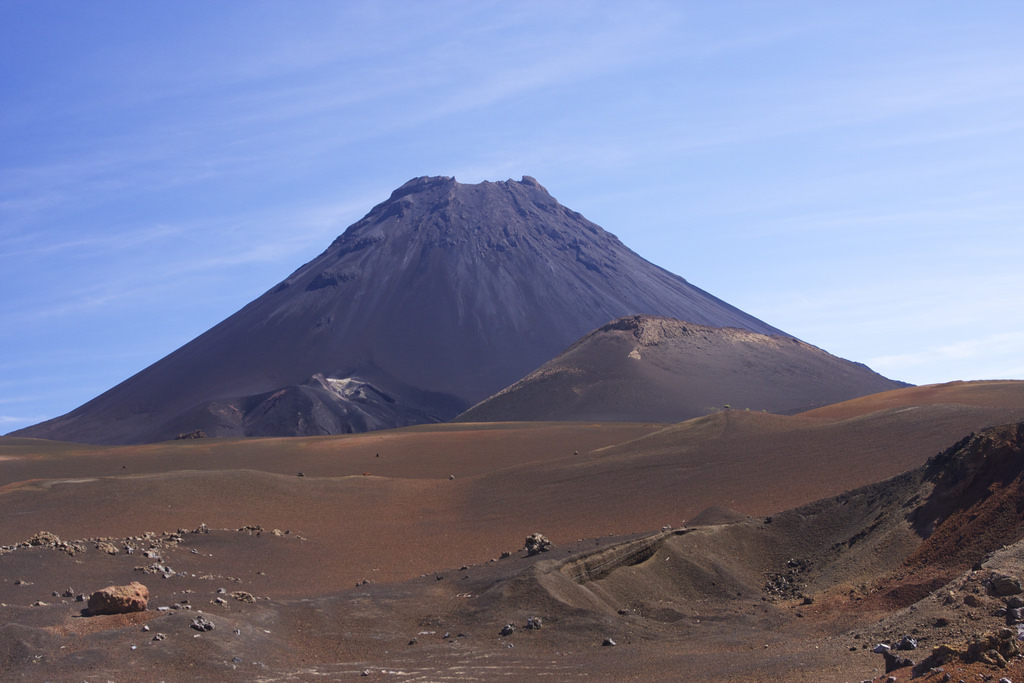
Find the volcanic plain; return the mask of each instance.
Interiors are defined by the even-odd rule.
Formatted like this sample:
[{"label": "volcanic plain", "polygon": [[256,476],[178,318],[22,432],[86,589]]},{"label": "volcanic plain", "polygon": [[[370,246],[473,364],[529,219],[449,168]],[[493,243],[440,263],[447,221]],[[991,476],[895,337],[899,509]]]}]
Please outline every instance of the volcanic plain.
[{"label": "volcanic plain", "polygon": [[[1021,577],[1021,428],[1024,417],[1024,381],[958,383],[893,390],[795,415],[724,409],[681,423],[524,422],[437,424],[352,435],[293,438],[184,440],[132,446],[97,446],[13,437],[0,438],[0,679],[37,681],[222,680],[579,680],[840,681],[885,680],[885,661],[873,646],[913,637],[918,664],[940,643],[961,648],[1006,626],[1006,601],[991,590],[1000,577]],[[914,670],[927,680],[1024,678],[1021,661],[1009,656],[1005,665],[956,659],[925,669],[904,667],[887,674],[906,681]],[[149,608],[133,614],[90,615],[79,596],[134,580],[148,586]],[[530,534],[544,535],[546,551],[530,554],[524,547]]]}]

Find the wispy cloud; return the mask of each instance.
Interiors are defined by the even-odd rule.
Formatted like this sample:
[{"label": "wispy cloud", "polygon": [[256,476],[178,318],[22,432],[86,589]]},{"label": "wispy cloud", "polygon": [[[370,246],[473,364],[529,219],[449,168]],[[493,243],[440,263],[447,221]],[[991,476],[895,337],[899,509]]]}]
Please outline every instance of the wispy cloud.
[{"label": "wispy cloud", "polygon": [[[953,343],[932,345],[923,344],[908,352],[875,356],[866,360],[868,365],[890,376],[901,378],[922,377],[919,381],[931,383],[943,381],[981,379],[1024,379],[1024,362],[1020,357],[1020,349],[1024,347],[1024,330],[992,334],[978,338],[962,339]],[[935,376],[935,368],[950,368],[946,373]],[[964,371],[972,373],[965,376]]]},{"label": "wispy cloud", "polygon": [[23,238],[3,243],[5,256],[11,258],[17,258],[29,256],[40,257],[51,256],[60,252],[82,250],[108,253],[122,251],[132,251],[182,235],[188,231],[180,225],[148,224],[142,227],[124,228],[116,232],[104,233],[96,232],[88,233],[84,236],[69,236],[63,232],[51,234],[34,235],[30,245],[28,239]]},{"label": "wispy cloud", "polygon": [[48,419],[47,417],[42,415],[22,416],[0,415],[0,425],[5,431],[18,429],[32,425]]},{"label": "wispy cloud", "polygon": [[[47,260],[56,255],[68,260],[67,252],[74,253],[74,260],[103,260],[109,264],[106,269],[91,273],[91,280],[79,281],[74,288],[46,290],[34,294],[31,299],[6,299],[0,307],[6,313],[7,324],[13,329],[22,324],[71,315],[82,316],[94,311],[138,304],[186,288],[189,281],[204,275],[224,278],[228,273],[257,264],[299,263],[292,256],[311,257],[321,251],[339,234],[370,207],[369,198],[358,196],[347,201],[225,216],[174,224],[144,224],[110,234],[96,233],[55,242],[37,240],[35,244],[6,252],[9,257]],[[180,243],[208,246],[204,248],[181,248]],[[256,287],[269,288],[277,281],[267,281]],[[164,254],[188,253],[171,259]]]}]

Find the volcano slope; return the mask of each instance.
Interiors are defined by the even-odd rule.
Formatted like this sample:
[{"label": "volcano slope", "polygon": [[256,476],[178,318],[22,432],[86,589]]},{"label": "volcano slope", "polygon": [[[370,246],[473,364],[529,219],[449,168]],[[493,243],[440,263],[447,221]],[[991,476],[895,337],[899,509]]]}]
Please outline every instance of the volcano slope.
[{"label": "volcano slope", "polygon": [[[662,680],[863,680],[883,671],[884,661],[863,646],[912,634],[927,648],[945,639],[957,645],[1006,621],[990,615],[1006,601],[987,594],[984,581],[1014,570],[1014,547],[989,557],[989,550],[1016,541],[1020,427],[984,431],[988,424],[1024,420],[1024,382],[986,382],[903,389],[793,417],[726,411],[676,425],[621,423],[535,423],[435,425],[357,435],[298,439],[204,440],[121,447],[86,446],[26,439],[0,439],[0,678],[16,680],[346,680],[350,678],[440,680],[533,677]],[[85,616],[70,594],[141,580],[151,591],[150,610],[132,615]],[[543,532],[555,546],[533,557],[519,549],[529,533]],[[200,610],[217,628],[199,632],[190,626]]]},{"label": "volcano slope", "polygon": [[[70,413],[19,431],[20,436],[105,444],[152,442],[199,430],[211,436],[280,436],[354,432],[449,419],[543,364],[583,334],[620,316],[638,313],[664,315],[713,326],[728,326],[768,334],[783,333],[640,257],[599,226],[560,204],[534,178],[464,185],[448,177],[412,179],[348,229],[317,257],[236,313],[176,351]],[[843,399],[865,393],[851,385]]]},{"label": "volcano slope", "polygon": [[846,361],[791,337],[763,334],[735,328],[711,327],[663,317],[636,315],[617,319],[588,334],[526,377],[460,415],[456,421],[551,420],[610,420],[675,422],[711,413],[723,407],[789,414],[849,399],[851,391],[859,395],[872,394],[907,385],[884,378],[863,365]]}]

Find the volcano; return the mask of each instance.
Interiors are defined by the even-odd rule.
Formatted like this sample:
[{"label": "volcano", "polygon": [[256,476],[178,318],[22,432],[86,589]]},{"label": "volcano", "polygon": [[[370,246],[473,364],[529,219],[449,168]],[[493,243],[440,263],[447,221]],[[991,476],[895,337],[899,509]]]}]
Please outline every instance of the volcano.
[{"label": "volcano", "polygon": [[[22,436],[101,444],[139,443],[166,440],[187,433],[212,436],[273,436],[345,433],[447,420],[539,367],[581,336],[614,319],[633,314],[665,316],[705,326],[736,328],[765,335],[787,335],[641,258],[604,229],[558,203],[536,180],[525,175],[522,180],[463,184],[450,177],[422,177],[407,182],[334,241],[327,250],[232,316],[152,365],[70,413],[16,432]],[[841,378],[830,394],[830,401],[871,393],[858,384],[843,385]]]},{"label": "volcano", "polygon": [[466,422],[518,421],[531,420],[677,422],[724,409],[754,410],[782,414],[793,414],[844,400],[852,394],[866,395],[906,386],[883,377],[863,365],[838,358],[814,346],[792,338],[725,327],[710,327],[661,317],[634,315],[615,320],[593,331],[535,371],[455,419]]}]

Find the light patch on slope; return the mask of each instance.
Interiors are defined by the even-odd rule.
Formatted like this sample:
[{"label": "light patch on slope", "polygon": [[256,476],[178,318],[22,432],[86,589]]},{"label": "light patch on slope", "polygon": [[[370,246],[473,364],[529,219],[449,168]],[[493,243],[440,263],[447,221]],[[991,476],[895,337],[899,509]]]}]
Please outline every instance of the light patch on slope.
[{"label": "light patch on slope", "polygon": [[339,379],[333,378],[322,378],[324,386],[342,398],[352,399],[353,398],[364,398],[366,383],[360,381],[352,378],[343,378]]}]

